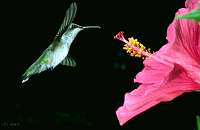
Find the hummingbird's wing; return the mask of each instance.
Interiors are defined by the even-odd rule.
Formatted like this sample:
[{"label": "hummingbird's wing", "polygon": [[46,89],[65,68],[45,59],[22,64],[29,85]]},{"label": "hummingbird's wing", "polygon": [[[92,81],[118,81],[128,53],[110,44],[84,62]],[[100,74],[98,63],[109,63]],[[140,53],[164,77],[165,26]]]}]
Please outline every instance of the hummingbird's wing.
[{"label": "hummingbird's wing", "polygon": [[65,32],[68,27],[72,22],[74,19],[76,15],[77,9],[77,5],[74,1],[70,6],[66,12],[66,14],[62,23],[54,39],[54,40],[61,37],[64,32]]},{"label": "hummingbird's wing", "polygon": [[72,66],[70,67],[75,67],[76,66],[76,62],[75,61],[72,57],[68,56],[60,63],[63,65]]}]

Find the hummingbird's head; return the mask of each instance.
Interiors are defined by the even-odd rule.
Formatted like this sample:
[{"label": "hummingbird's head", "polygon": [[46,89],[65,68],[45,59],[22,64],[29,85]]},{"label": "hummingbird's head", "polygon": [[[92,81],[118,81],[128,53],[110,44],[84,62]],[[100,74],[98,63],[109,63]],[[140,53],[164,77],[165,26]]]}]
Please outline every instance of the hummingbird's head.
[{"label": "hummingbird's head", "polygon": [[98,26],[81,26],[77,24],[72,23],[70,28],[73,30],[74,29],[80,29],[80,30],[94,28],[98,28],[98,29],[102,27]]},{"label": "hummingbird's head", "polygon": [[79,30],[83,30],[83,26],[81,26],[77,24],[72,23],[70,27],[71,30],[78,29]]}]

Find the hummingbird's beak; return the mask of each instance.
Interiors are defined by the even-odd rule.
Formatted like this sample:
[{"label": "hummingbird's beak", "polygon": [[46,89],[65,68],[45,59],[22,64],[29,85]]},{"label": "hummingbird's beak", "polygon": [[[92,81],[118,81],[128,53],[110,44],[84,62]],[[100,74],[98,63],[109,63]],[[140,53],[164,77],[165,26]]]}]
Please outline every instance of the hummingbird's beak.
[{"label": "hummingbird's beak", "polygon": [[102,27],[98,26],[86,26],[84,27],[83,28],[83,29],[87,29],[94,28],[99,28],[100,29]]}]

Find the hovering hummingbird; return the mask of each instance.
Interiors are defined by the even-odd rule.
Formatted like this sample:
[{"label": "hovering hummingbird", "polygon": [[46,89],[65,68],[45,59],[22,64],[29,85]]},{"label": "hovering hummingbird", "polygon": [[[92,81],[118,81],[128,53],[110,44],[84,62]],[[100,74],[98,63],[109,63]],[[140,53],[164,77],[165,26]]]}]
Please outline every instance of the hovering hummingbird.
[{"label": "hovering hummingbird", "polygon": [[72,57],[68,56],[68,53],[71,45],[77,34],[82,30],[90,28],[100,28],[100,26],[81,26],[74,23],[72,23],[76,15],[77,9],[77,5],[74,1],[74,3],[72,3],[66,12],[66,14],[62,23],[56,35],[53,40],[52,44],[45,50],[44,51],[40,57],[30,66],[22,76],[22,83],[26,82],[32,75],[41,73],[42,72],[48,69],[53,69],[58,65],[60,64],[73,67],[77,66],[75,61]]}]

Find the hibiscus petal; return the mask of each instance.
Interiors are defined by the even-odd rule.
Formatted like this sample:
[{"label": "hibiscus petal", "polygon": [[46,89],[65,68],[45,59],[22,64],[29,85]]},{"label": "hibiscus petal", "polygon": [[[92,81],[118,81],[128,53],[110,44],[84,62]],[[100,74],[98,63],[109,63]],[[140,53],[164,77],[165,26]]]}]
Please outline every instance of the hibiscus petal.
[{"label": "hibiscus petal", "polygon": [[177,44],[184,48],[191,57],[199,64],[200,64],[200,27],[197,22],[195,22],[191,20],[177,20],[175,24],[177,25],[175,27],[177,31],[176,32],[177,41],[175,41],[176,43]]},{"label": "hibiscus petal", "polygon": [[[178,64],[182,66],[187,72],[188,74],[195,82],[200,83],[200,27],[198,23],[192,20],[181,19],[179,20],[175,19],[170,25],[168,28],[167,33],[167,37],[168,43],[159,50],[159,55],[156,56],[157,59],[163,59],[167,62],[174,64]],[[186,12],[189,10],[185,9],[180,9],[177,13],[177,14],[181,14]]]},{"label": "hibiscus petal", "polygon": [[[129,93],[125,94],[125,98],[124,103],[116,112],[116,113],[121,126],[130,119],[161,102],[165,102],[170,101],[184,93],[193,91],[200,90],[200,27],[198,23],[192,20],[179,20],[175,19],[168,28],[167,33],[167,37],[168,43],[161,48],[160,50],[153,54],[143,62],[144,64],[144,69],[136,75],[134,81],[142,84],[136,89]],[[186,13],[192,9],[196,7],[198,0],[186,0],[186,8],[180,9],[177,13],[178,15]]]},{"label": "hibiscus petal", "polygon": [[197,8],[200,1],[200,0],[186,0],[185,5],[186,8],[192,9]]},{"label": "hibiscus petal", "polygon": [[[189,78],[183,68],[178,65],[175,65],[169,74],[167,79],[162,80],[167,82],[165,82],[161,84],[150,84],[145,82],[136,89],[129,93],[125,94],[125,100],[123,106],[120,107],[116,112],[116,113],[121,126],[122,125],[132,118],[152,107],[156,105],[161,102],[171,101],[172,100],[176,97],[184,93],[184,92],[188,92],[200,89],[200,85],[196,84],[190,77]],[[144,75],[149,76],[148,74],[152,72],[151,71],[147,72],[146,70]],[[165,73],[165,70],[163,70],[163,73]]]},{"label": "hibiscus petal", "polygon": [[168,77],[169,74],[173,68],[173,64],[165,63],[164,61],[160,61],[162,60],[160,57],[159,62],[154,59],[152,59],[152,58],[157,56],[157,53],[155,53],[152,57],[148,59],[144,60],[144,69],[136,75],[135,80],[134,78],[134,82],[136,82],[148,84],[154,83],[159,84],[163,82],[164,78],[164,77]]},{"label": "hibiscus petal", "polygon": [[159,50],[159,55],[157,59],[161,58],[166,60],[164,61],[168,62],[178,64],[182,66],[187,72],[188,74],[195,82],[200,83],[200,27],[197,22],[190,20],[174,20],[170,25],[168,29],[167,35],[168,43]]}]

